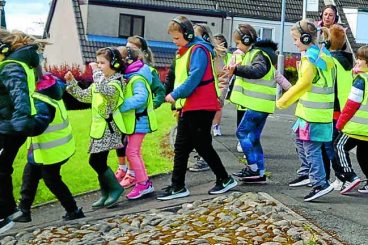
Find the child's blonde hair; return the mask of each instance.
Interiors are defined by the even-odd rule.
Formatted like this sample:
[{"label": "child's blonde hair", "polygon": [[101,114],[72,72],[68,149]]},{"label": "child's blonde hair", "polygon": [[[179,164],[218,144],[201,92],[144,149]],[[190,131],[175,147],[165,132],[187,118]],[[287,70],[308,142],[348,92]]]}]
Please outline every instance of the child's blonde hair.
[{"label": "child's blonde hair", "polygon": [[310,42],[307,44],[311,43],[318,44],[320,40],[316,40],[318,38],[325,41],[330,39],[330,33],[328,29],[329,28],[323,27],[321,29],[321,35],[322,36],[318,37],[318,29],[312,20],[306,19],[302,19],[294,24],[291,29],[292,32],[302,37],[304,33],[304,35],[310,35]]},{"label": "child's blonde hair", "polygon": [[41,41],[30,35],[26,34],[25,33],[21,31],[15,30],[11,32],[8,31],[3,29],[0,29],[0,41],[9,45],[10,45],[10,52],[12,52],[21,47],[28,45],[35,44],[39,46],[40,48]]},{"label": "child's blonde hair", "polygon": [[121,55],[123,61],[128,65],[134,62],[135,61],[139,60],[143,60],[144,58],[144,56],[141,50],[133,49],[130,48],[125,46],[121,46],[117,48]]},{"label": "child's blonde hair", "polygon": [[361,47],[357,50],[356,55],[357,59],[365,60],[367,63],[368,65],[368,46],[366,45]]},{"label": "child's blonde hair", "polygon": [[138,47],[142,52],[144,56],[144,62],[151,66],[154,66],[154,58],[153,54],[146,41],[143,37],[137,36],[132,36],[128,38],[127,42],[130,43],[131,43]]},{"label": "child's blonde hair", "polygon": [[177,31],[182,33],[185,40],[190,41],[194,38],[194,29],[192,24],[190,20],[184,16],[178,16],[170,21],[168,25],[168,31],[169,35],[171,32]]}]

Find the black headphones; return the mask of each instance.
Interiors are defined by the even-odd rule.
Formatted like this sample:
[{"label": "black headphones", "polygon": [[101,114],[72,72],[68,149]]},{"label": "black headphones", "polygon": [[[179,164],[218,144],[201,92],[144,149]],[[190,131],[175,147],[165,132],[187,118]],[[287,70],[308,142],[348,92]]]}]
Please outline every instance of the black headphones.
[{"label": "black headphones", "polygon": [[335,5],[327,5],[323,8],[322,13],[321,11],[319,18],[320,16],[320,20],[323,20],[323,14],[325,10],[329,8],[333,10],[335,14],[334,24],[336,24],[338,22],[339,18],[337,11],[337,9]]},{"label": "black headphones", "polygon": [[6,43],[4,43],[0,41],[0,54],[4,54],[2,55],[7,56],[9,54],[10,50],[10,45]]},{"label": "black headphones", "polygon": [[[298,31],[301,35],[300,38],[300,42],[305,45],[310,45],[308,44],[312,43],[313,39],[312,35],[310,33],[306,33],[303,29],[300,23],[300,22],[299,20],[296,26],[298,30]],[[309,24],[311,23],[307,22],[308,25],[311,25]]]},{"label": "black headphones", "polygon": [[210,42],[210,37],[208,32],[206,26],[205,26],[202,24],[194,24],[197,26],[201,28],[202,32],[203,32],[202,37],[206,42],[210,43],[211,41]]},{"label": "black headphones", "polygon": [[178,24],[181,28],[183,32],[183,36],[185,40],[190,41],[194,38],[194,30],[192,25],[190,21],[185,21],[183,22],[178,19],[179,18],[175,18],[171,20]]},{"label": "black headphones", "polygon": [[110,55],[111,59],[110,64],[111,69],[118,71],[122,66],[122,60],[120,52],[117,49],[109,47],[106,47],[106,49]]},{"label": "black headphones", "polygon": [[240,25],[236,30],[236,32],[240,35],[241,39],[241,41],[244,45],[248,46],[252,44],[254,41],[252,36],[242,32],[240,29]]},{"label": "black headphones", "polygon": [[143,52],[147,52],[148,50],[148,45],[145,39],[142,37],[138,35],[133,36],[137,38],[138,38],[141,44],[141,49]]}]

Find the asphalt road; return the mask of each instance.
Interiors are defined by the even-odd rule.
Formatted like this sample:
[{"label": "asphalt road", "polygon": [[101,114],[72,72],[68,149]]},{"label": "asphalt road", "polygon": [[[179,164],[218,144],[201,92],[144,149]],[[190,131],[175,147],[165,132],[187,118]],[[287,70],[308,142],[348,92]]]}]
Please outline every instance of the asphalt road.
[{"label": "asphalt road", "polygon": [[[241,184],[235,189],[244,192],[265,192],[272,196],[325,231],[338,237],[349,244],[368,244],[368,214],[367,210],[368,196],[354,191],[348,195],[341,195],[335,191],[311,203],[304,202],[303,198],[309,191],[310,187],[302,187],[294,188],[288,187],[287,183],[296,177],[296,171],[299,165],[294,145],[293,136],[290,128],[294,120],[293,109],[285,111],[278,111],[274,114],[269,116],[261,139],[265,155],[266,169],[271,175],[266,184],[255,184],[251,185]],[[87,220],[94,220],[129,213],[140,212],[154,208],[163,208],[177,205],[195,200],[213,198],[206,193],[214,183],[214,176],[211,171],[187,174],[187,186],[191,192],[190,196],[186,198],[167,201],[156,201],[155,194],[141,200],[131,201],[122,198],[117,207],[112,209],[91,210],[90,205],[99,195],[94,192],[78,196],[77,199],[78,205],[83,206],[86,216],[83,222]],[[223,136],[214,138],[214,145],[230,174],[242,167],[241,162],[242,154],[236,152],[235,122],[236,112],[232,105],[227,104],[223,112],[222,130]],[[60,220],[64,212],[61,205],[57,202],[33,209],[32,214],[33,222],[25,224],[18,224],[6,234],[13,234],[24,230],[31,230],[51,225],[55,226],[65,224]],[[157,191],[169,184],[171,175],[159,175],[152,178],[155,187]],[[357,173],[362,176],[354,155],[352,153],[353,166]]]}]

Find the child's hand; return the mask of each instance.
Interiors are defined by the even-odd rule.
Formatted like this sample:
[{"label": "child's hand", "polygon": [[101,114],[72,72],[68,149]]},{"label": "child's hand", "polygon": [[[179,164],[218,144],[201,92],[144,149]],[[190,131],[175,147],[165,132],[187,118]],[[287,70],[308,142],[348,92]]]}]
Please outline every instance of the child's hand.
[{"label": "child's hand", "polygon": [[225,73],[228,77],[232,76],[237,65],[241,63],[239,63],[237,64],[229,65],[224,67],[224,69],[223,69]]},{"label": "child's hand", "polygon": [[171,94],[169,94],[165,97],[165,101],[171,103],[175,103],[175,99],[173,98]]},{"label": "child's hand", "polygon": [[89,65],[92,69],[93,70],[97,69],[98,67],[97,63],[95,62],[90,62]]},{"label": "child's hand", "polygon": [[68,82],[69,82],[73,80],[74,78],[73,73],[72,75],[71,71],[69,71],[65,74],[64,79]]}]

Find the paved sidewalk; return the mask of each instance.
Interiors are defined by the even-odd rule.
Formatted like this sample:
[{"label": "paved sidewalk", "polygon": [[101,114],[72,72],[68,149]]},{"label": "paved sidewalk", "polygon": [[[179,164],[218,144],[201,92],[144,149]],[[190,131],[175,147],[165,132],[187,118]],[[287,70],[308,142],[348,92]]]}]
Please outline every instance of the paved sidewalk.
[{"label": "paved sidewalk", "polygon": [[[288,187],[287,183],[296,176],[295,172],[299,166],[290,128],[294,119],[291,111],[279,112],[269,116],[262,138],[262,143],[265,154],[266,167],[271,176],[264,185],[251,185],[241,184],[234,190],[242,192],[262,192],[266,193],[285,205],[292,210],[310,221],[315,225],[349,244],[367,244],[368,240],[367,228],[368,224],[367,209],[368,199],[365,195],[354,192],[349,195],[343,196],[336,192],[323,197],[312,203],[304,203],[303,198],[310,190],[306,187],[294,188]],[[187,186],[191,192],[190,197],[167,201],[156,201],[156,194],[162,188],[170,184],[171,175],[160,175],[152,178],[156,192],[150,196],[141,200],[130,201],[122,197],[118,206],[112,209],[106,209],[92,210],[89,205],[98,198],[98,193],[94,192],[76,197],[78,206],[82,206],[87,218],[83,221],[97,220],[118,215],[135,213],[157,208],[164,208],[180,205],[184,203],[213,198],[206,193],[214,184],[214,176],[211,171],[197,173],[187,172]],[[230,174],[241,168],[242,154],[236,152],[235,121],[236,112],[231,105],[226,105],[223,113],[222,130],[223,136],[214,138],[214,145]],[[47,226],[58,226],[64,224],[61,220],[64,211],[58,202],[41,206],[32,210],[32,222],[24,224],[18,223],[5,235],[15,234],[23,230],[31,230]],[[354,167],[360,174],[353,154]]]}]

